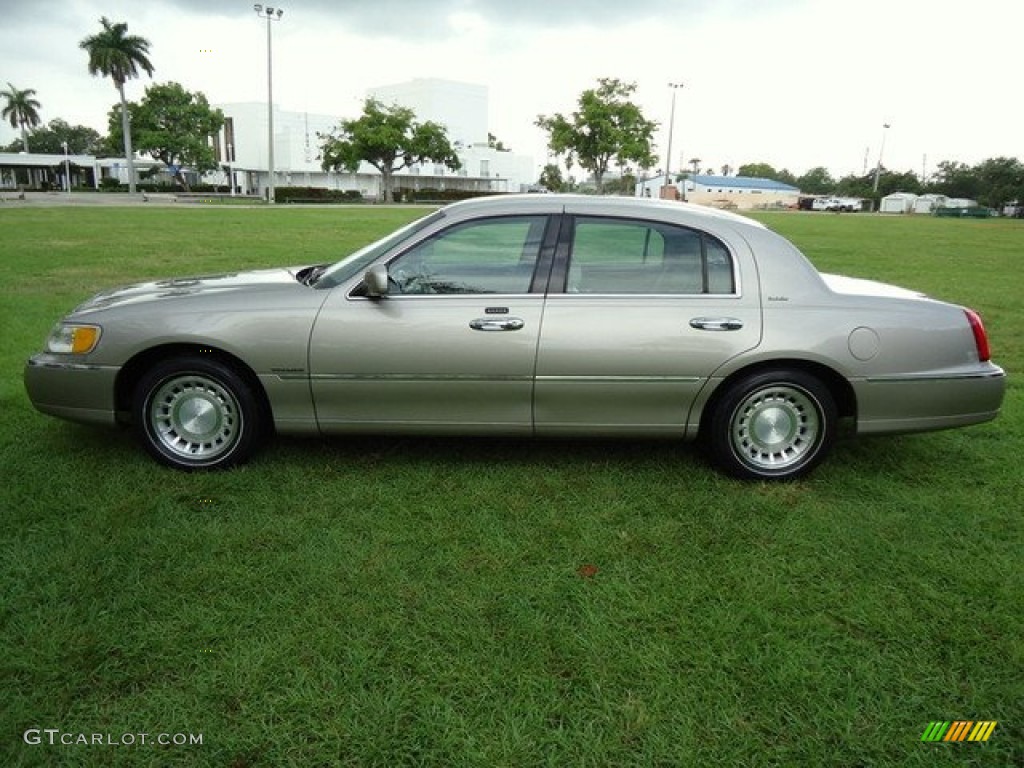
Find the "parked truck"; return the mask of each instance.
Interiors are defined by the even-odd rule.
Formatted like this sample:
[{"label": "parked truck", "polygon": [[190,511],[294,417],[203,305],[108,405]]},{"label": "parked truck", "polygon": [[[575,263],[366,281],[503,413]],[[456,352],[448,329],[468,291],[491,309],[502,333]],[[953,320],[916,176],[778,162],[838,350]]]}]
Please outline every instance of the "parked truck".
[{"label": "parked truck", "polygon": [[858,212],[862,210],[862,201],[860,198],[848,197],[839,197],[834,196],[828,197],[815,198],[812,203],[812,210],[822,211],[845,212]]}]

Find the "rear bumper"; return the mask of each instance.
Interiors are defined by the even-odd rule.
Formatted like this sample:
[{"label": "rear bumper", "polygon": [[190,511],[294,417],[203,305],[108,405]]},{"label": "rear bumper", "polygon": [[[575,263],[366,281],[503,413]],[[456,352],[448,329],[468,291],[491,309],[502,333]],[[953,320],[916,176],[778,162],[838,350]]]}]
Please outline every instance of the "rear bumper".
[{"label": "rear bumper", "polygon": [[24,384],[30,400],[35,408],[43,413],[72,421],[91,424],[112,425],[116,423],[114,401],[115,381],[120,368],[68,362],[57,356],[46,354],[37,354],[27,361],[24,370]]},{"label": "rear bumper", "polygon": [[852,382],[857,398],[857,433],[862,434],[904,433],[937,430],[971,425],[990,421],[998,415],[1005,395],[1006,374],[999,366],[986,364],[975,371],[937,375],[930,374],[876,377]]}]

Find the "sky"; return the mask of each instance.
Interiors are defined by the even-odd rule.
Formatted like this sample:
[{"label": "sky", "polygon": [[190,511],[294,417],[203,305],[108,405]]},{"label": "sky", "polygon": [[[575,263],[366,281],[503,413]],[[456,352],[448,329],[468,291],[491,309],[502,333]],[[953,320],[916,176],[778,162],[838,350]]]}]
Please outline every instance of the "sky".
[{"label": "sky", "polygon": [[[637,84],[634,99],[647,117],[661,124],[655,138],[663,167],[672,113],[672,81],[684,85],[676,93],[671,169],[699,157],[701,170],[763,162],[798,175],[822,165],[836,177],[873,170],[881,150],[883,167],[898,172],[933,173],[940,160],[974,164],[996,156],[1024,158],[1024,103],[1020,96],[1019,38],[1024,27],[1024,2],[1017,0],[519,0],[282,0],[283,17],[273,24],[274,98],[280,109],[348,117],[358,116],[367,89],[420,77],[443,78],[488,86],[490,131],[514,151],[533,156],[538,170],[546,160],[545,134],[533,124],[539,114],[572,113],[580,93],[605,76]],[[118,97],[110,80],[90,76],[80,40],[98,31],[100,16],[127,23],[129,33],[148,38],[155,77],[129,81],[127,98],[138,101],[149,83],[175,81],[217,103],[266,101],[266,23],[245,0],[0,0],[0,87],[35,88],[43,122],[58,117],[106,132],[106,114]],[[0,127],[0,144],[11,143],[19,134],[5,122]]]}]

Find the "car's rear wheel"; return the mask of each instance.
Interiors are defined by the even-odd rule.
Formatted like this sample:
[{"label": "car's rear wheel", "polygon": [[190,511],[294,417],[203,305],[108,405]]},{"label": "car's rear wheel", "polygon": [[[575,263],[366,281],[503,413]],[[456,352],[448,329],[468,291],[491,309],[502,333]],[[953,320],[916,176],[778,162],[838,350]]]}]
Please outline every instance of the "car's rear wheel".
[{"label": "car's rear wheel", "polygon": [[803,476],[813,469],[830,451],[836,435],[837,410],[834,398],[826,386],[816,378],[799,370],[776,370],[752,374],[730,384],[713,408],[708,426],[707,440],[712,459],[727,472],[742,479],[789,480]]},{"label": "car's rear wheel", "polygon": [[133,402],[133,421],[135,429],[147,451],[159,462],[180,469],[219,469],[234,466],[249,458],[258,445],[261,430],[259,404],[250,387],[232,368],[217,360],[198,357],[181,357],[160,362],[143,375],[136,386]]}]

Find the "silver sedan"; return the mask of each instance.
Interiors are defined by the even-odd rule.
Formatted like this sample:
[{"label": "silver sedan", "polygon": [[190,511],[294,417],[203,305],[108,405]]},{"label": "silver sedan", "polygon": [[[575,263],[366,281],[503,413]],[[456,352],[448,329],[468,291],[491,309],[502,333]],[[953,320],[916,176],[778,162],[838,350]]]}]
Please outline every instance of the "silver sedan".
[{"label": "silver sedan", "polygon": [[53,416],[95,424],[130,424],[153,458],[179,469],[226,468],[246,460],[268,434],[461,434],[543,436],[657,437],[699,439],[719,468],[746,479],[790,479],[806,474],[827,455],[842,420],[857,433],[899,433],[965,426],[994,419],[1006,389],[1004,371],[991,362],[986,333],[976,312],[893,286],[819,273],[791,243],[755,221],[719,211],[676,203],[635,199],[524,195],[469,201],[438,210],[335,264],[168,280],[117,288],[88,300],[56,325],[41,352],[26,362],[25,385],[35,408]]}]

